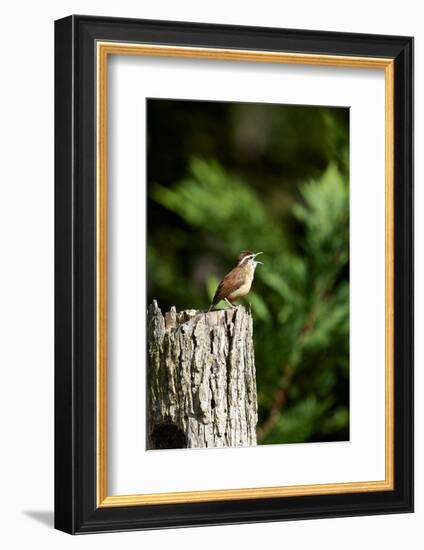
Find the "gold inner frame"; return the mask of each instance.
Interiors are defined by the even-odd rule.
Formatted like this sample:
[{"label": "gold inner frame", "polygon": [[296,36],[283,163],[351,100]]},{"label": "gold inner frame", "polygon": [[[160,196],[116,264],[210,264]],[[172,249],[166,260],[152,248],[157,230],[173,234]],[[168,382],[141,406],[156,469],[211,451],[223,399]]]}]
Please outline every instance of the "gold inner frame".
[{"label": "gold inner frame", "polygon": [[[314,495],[385,491],[394,490],[394,270],[394,60],[389,58],[379,58],[291,53],[156,45],[98,41],[96,45],[97,63],[97,276],[97,427],[97,507],[107,507],[198,502]],[[212,490],[108,496],[107,489],[107,63],[109,55],[131,55],[277,63],[341,67],[384,69],[385,73],[385,290],[385,480],[356,482]]]}]

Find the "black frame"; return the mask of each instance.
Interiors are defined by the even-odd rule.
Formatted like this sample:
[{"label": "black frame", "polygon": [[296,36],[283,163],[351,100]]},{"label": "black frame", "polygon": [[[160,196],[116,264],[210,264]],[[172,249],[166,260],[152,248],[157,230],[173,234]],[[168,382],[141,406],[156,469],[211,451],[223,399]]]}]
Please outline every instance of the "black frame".
[{"label": "black frame", "polygon": [[[406,512],[413,512],[413,38],[407,37],[309,31],[81,16],[71,16],[55,22],[55,435],[55,527],[72,534],[137,529],[207,525]],[[141,42],[161,44],[391,58],[395,60],[395,412],[395,491],[181,504],[96,508],[96,236],[95,43],[99,39],[108,41]]]}]

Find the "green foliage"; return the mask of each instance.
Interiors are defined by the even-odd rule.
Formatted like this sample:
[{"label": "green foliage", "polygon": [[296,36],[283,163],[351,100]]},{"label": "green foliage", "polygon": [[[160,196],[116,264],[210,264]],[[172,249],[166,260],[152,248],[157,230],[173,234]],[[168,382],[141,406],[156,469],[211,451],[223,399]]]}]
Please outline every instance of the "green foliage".
[{"label": "green foliage", "polygon": [[180,181],[173,188],[168,188],[158,185],[153,186],[151,195],[156,201],[179,215],[190,225],[203,232],[205,236],[222,238],[227,232],[228,236],[228,251],[232,257],[245,248],[247,242],[254,248],[261,243],[266,243],[274,249],[283,239],[283,234],[276,224],[272,229],[268,225],[270,220],[267,212],[252,188],[248,186],[238,177],[228,173],[216,162],[207,162],[201,159],[193,158],[190,164],[190,176]]},{"label": "green foliage", "polygon": [[179,307],[207,307],[219,280],[232,264],[239,251],[246,248],[263,252],[264,265],[257,268],[253,290],[247,298],[253,310],[259,408],[259,443],[283,443],[348,439],[349,364],[348,213],[349,195],[343,164],[336,159],[319,177],[298,186],[298,194],[284,220],[275,216],[272,204],[261,197],[255,189],[240,177],[227,171],[216,161],[192,158],[187,176],[168,188],[159,184],[151,186],[151,198],[178,219],[178,229],[167,235],[155,234],[149,242],[148,259],[151,296]]}]

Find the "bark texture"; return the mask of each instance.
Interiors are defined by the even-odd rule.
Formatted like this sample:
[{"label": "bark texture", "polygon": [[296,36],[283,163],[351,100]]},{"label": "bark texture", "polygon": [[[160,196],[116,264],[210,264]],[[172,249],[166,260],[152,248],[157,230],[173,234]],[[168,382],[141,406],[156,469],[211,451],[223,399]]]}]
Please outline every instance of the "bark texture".
[{"label": "bark texture", "polygon": [[173,308],[163,315],[155,300],[148,309],[148,354],[149,358],[148,383],[147,445],[149,449],[248,446],[256,445],[257,404],[256,383],[251,313],[244,307],[208,312],[189,310],[178,312]]}]

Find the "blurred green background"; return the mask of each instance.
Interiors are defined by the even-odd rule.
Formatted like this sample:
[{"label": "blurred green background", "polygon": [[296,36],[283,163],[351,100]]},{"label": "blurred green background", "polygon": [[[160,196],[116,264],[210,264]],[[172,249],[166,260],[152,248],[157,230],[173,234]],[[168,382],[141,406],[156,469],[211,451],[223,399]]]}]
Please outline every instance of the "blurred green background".
[{"label": "blurred green background", "polygon": [[348,187],[349,109],[341,108],[149,99],[147,103],[148,193],[148,300],[157,299],[163,311],[174,305],[179,309],[207,309],[219,280],[231,269],[240,250],[263,251],[263,265],[257,268],[252,290],[246,299],[253,309],[259,414],[258,439],[259,444],[349,440],[349,191]]}]

